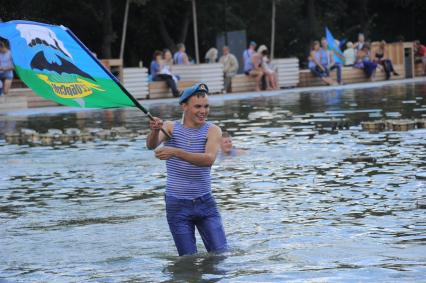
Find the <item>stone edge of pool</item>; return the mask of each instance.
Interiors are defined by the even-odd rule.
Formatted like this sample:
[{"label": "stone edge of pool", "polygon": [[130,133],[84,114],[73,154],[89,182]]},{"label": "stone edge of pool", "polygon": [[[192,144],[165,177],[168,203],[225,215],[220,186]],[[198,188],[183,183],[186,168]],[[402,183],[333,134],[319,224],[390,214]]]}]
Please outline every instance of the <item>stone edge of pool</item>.
[{"label": "stone edge of pool", "polygon": [[[419,77],[421,78],[406,79],[387,81],[370,82],[335,86],[322,86],[310,87],[292,88],[269,91],[255,92],[246,92],[211,95],[210,100],[211,104],[218,104],[223,101],[241,99],[250,99],[262,97],[267,97],[304,92],[321,91],[346,90],[351,89],[362,89],[379,87],[391,85],[415,83],[420,82],[426,82],[426,77]],[[82,108],[63,106],[58,106],[54,107],[43,107],[27,109],[6,111],[0,112],[0,118],[3,116],[26,116],[49,115],[78,112],[112,110],[110,109]],[[175,98],[140,100],[141,104],[149,108],[149,107],[167,104],[177,104],[177,99]],[[121,108],[125,110],[130,108]],[[140,111],[138,109],[134,108],[136,111]]]}]

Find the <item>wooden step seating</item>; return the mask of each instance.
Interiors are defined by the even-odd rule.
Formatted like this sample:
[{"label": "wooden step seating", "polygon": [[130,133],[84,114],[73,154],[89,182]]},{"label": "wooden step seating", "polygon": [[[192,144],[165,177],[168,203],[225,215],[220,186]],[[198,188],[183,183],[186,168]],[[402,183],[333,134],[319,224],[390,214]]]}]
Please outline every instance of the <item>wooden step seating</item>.
[{"label": "wooden step seating", "polygon": [[[173,95],[171,91],[168,87],[165,81],[155,81],[153,82],[149,82],[148,87],[149,85],[149,93],[146,98],[149,99],[172,98],[173,98]],[[189,87],[196,83],[196,81],[178,81],[177,86],[177,87],[180,92],[185,88]]]},{"label": "wooden step seating", "polygon": [[25,83],[15,76],[12,82],[11,88],[8,95],[4,95],[0,96],[0,112],[30,108],[41,107],[57,106],[60,105],[52,101],[47,100],[40,96],[38,96],[29,88],[25,84]]},{"label": "wooden step seating", "polygon": [[4,95],[4,94],[0,96],[0,112],[5,112],[17,109],[24,109],[28,108],[27,100],[25,96],[13,89],[12,88],[8,95]]},{"label": "wooden step seating", "polygon": [[421,62],[416,62],[415,65],[415,77],[420,77],[424,76],[424,72],[423,63]]},{"label": "wooden step seating", "polygon": [[[299,68],[299,60],[296,58],[284,58],[280,59],[276,59],[272,60],[272,64],[276,67],[278,76],[278,85],[280,88],[291,87],[296,87],[299,82],[299,74],[298,76]],[[246,92],[255,91],[256,85],[255,79],[253,77],[242,74],[238,74],[232,78],[232,92]]]},{"label": "wooden step seating", "polygon": [[14,88],[27,88],[26,84],[17,77],[15,76],[12,81],[11,89]]},{"label": "wooden step seating", "polygon": [[[351,67],[343,67],[342,72],[342,82],[345,84],[351,84],[356,83],[369,82],[369,79],[366,78],[363,70]],[[299,71],[300,76],[299,87],[317,86],[321,86],[326,85],[321,79],[316,77],[307,69]],[[399,76],[392,75],[390,79],[392,80],[403,79],[405,78],[405,72],[404,65],[394,65],[394,67]],[[377,69],[375,77],[375,81],[381,81],[385,80],[385,72]],[[331,78],[336,81],[336,70],[333,70],[330,74]]]},{"label": "wooden step seating", "polygon": [[[44,98],[35,94],[31,89],[27,88],[12,88],[7,96],[8,98],[7,100],[11,107],[10,109],[33,108],[38,107],[42,107],[59,106],[59,104],[53,101]],[[26,100],[26,103],[23,103],[22,100]]]},{"label": "wooden step seating", "polygon": [[256,82],[255,78],[244,74],[238,74],[232,78],[232,92],[246,92],[255,91],[256,86]]}]

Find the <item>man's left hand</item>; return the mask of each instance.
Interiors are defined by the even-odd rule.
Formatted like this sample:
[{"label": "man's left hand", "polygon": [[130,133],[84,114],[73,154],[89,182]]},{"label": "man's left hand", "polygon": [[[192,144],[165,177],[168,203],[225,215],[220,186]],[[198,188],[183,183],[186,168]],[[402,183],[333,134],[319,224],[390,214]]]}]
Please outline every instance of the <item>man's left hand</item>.
[{"label": "man's left hand", "polygon": [[177,150],[176,148],[164,146],[164,147],[159,148],[155,150],[155,157],[161,160],[167,160],[174,156],[175,156],[176,150]]}]

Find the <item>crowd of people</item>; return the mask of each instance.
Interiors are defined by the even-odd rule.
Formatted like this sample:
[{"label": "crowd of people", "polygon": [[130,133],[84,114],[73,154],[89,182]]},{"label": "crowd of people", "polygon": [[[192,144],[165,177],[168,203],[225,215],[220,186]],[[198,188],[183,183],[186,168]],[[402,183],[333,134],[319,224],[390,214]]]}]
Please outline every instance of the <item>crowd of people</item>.
[{"label": "crowd of people", "polygon": [[[399,76],[395,69],[391,60],[386,57],[387,42],[382,41],[373,46],[371,42],[366,41],[364,35],[360,33],[356,42],[340,42],[336,40],[333,48],[329,48],[329,42],[324,37],[319,41],[313,41],[308,59],[308,67],[312,74],[322,80],[329,85],[342,85],[342,67],[350,67],[361,69],[369,80],[374,81],[377,70],[384,72],[387,80],[393,76]],[[255,79],[255,91],[268,90],[279,89],[277,68],[273,65],[266,46],[261,44],[258,48],[256,42],[251,41],[242,54],[244,75]],[[190,64],[194,63],[186,53],[184,44],[177,44],[178,51],[172,56],[170,50],[156,51],[151,66],[151,73],[153,80],[165,80],[175,96],[179,93],[176,87],[176,83],[179,77],[173,74],[170,67],[174,64]],[[224,46],[220,57],[218,60],[218,50],[214,47],[210,48],[206,53],[204,58],[206,63],[223,63],[224,88],[226,92],[232,92],[232,79],[239,71],[239,62],[228,46]],[[424,73],[426,76],[426,47],[417,40],[414,44],[415,61],[423,64]],[[330,72],[336,69],[336,78],[331,78]]]},{"label": "crowd of people", "polygon": [[[308,60],[308,66],[310,70],[315,76],[320,78],[329,85],[342,84],[342,66],[351,66],[363,70],[366,77],[372,81],[374,81],[377,69],[384,72],[387,80],[393,75],[397,76],[400,75],[396,72],[390,59],[386,57],[386,41],[381,41],[377,47],[373,48],[371,43],[365,41],[365,37],[361,32],[355,45],[352,41],[346,42],[346,48],[343,50],[342,44],[336,40],[334,44],[338,50],[328,48],[328,43],[326,38],[321,38],[321,43],[317,41],[313,42]],[[330,77],[330,71],[336,69],[336,80]]]},{"label": "crowd of people", "polygon": [[[308,68],[314,76],[321,78],[326,84],[331,85],[343,84],[342,79],[342,66],[362,69],[367,78],[374,82],[376,70],[384,71],[387,81],[392,75],[398,76],[390,59],[386,57],[386,51],[387,45],[385,41],[379,42],[376,46],[372,46],[371,42],[366,41],[364,35],[360,33],[356,42],[340,42],[336,40],[334,45],[339,49],[329,48],[327,39],[323,38],[319,41],[313,41],[308,59]],[[255,79],[255,91],[266,90],[279,89],[277,69],[273,64],[266,46],[261,44],[256,50],[257,45],[255,41],[251,41],[242,54],[244,74]],[[168,49],[155,51],[150,65],[150,73],[152,81],[165,81],[175,97],[179,96],[180,92],[177,86],[179,76],[173,73],[173,65],[186,65],[195,63],[187,53],[184,43],[179,43],[174,54]],[[225,92],[232,92],[232,79],[239,71],[239,62],[228,46],[224,46],[220,57],[218,60],[218,50],[213,47],[207,51],[204,58],[206,63],[221,63],[223,67],[224,87]],[[8,94],[12,83],[14,66],[11,53],[5,41],[0,41],[0,95]],[[413,47],[415,62],[423,65],[423,74],[426,75],[426,46],[416,40]],[[336,79],[331,78],[330,73],[336,69]]]},{"label": "crowd of people", "polygon": [[271,60],[268,53],[268,48],[264,45],[260,45],[256,52],[257,42],[251,41],[247,49],[243,52],[244,72],[247,76],[254,77],[256,82],[255,90],[259,91],[262,89],[272,90],[273,89],[278,89],[278,81],[277,70],[272,64]]},{"label": "crowd of people", "polygon": [[[256,51],[257,44],[252,40],[247,49],[243,52],[244,72],[247,76],[254,77],[256,82],[256,90],[259,91],[263,89],[268,90],[278,89],[278,77],[276,68],[272,65],[270,57],[268,52],[268,48],[264,45],[259,46]],[[177,51],[172,55],[171,51],[167,49],[162,51],[158,50],[155,51],[150,65],[150,73],[153,81],[165,81],[169,88],[171,89],[174,96],[179,96],[179,91],[176,84],[180,77],[172,73],[172,65],[181,65],[194,64],[186,52],[185,46],[182,42],[177,45]],[[236,56],[233,54],[228,46],[224,46],[222,50],[222,54],[218,60],[218,50],[214,47],[210,48],[206,53],[204,58],[206,63],[221,63],[223,66],[224,88],[225,92],[232,92],[232,78],[238,73],[239,67],[239,63]]]}]

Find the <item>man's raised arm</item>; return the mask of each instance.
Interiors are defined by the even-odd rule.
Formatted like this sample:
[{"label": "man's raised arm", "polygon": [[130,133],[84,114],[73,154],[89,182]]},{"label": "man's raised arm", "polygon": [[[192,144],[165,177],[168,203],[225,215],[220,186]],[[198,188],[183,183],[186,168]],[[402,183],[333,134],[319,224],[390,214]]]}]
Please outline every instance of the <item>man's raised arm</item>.
[{"label": "man's raised arm", "polygon": [[164,124],[164,128],[169,134],[171,133],[170,128],[171,130],[171,122],[167,121],[163,123],[164,122],[160,119],[154,116],[154,120],[150,120],[150,127],[151,131],[147,137],[146,141],[146,145],[148,149],[152,150],[154,149],[164,141],[165,141],[167,137],[160,131]]},{"label": "man's raised arm", "polygon": [[219,150],[222,134],[221,130],[217,125],[212,125],[209,129],[207,136],[207,141],[204,153],[194,153],[188,152],[182,149],[178,148],[163,147],[157,150],[156,151],[156,157],[163,160],[166,160],[173,156],[181,159],[193,164],[197,166],[208,167],[212,166],[214,164],[218,150]]}]

